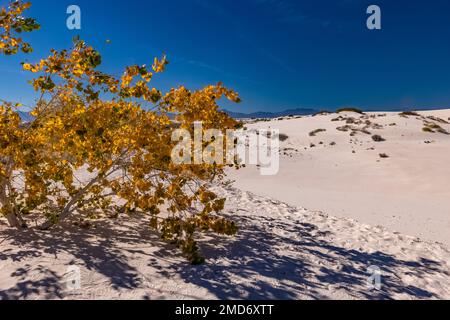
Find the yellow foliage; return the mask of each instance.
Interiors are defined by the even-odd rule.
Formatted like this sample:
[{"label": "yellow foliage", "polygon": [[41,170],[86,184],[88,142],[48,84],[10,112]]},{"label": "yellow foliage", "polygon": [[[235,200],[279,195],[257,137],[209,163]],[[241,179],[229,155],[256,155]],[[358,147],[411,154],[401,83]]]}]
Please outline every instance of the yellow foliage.
[{"label": "yellow foliage", "polygon": [[[223,97],[239,103],[239,95],[220,84],[208,86],[198,91],[191,91],[183,87],[175,88],[164,94],[156,88],[149,86],[154,74],[163,72],[168,62],[166,56],[154,60],[152,71],[148,71],[146,65],[127,67],[120,79],[97,70],[103,60],[100,53],[82,41],[76,41],[71,51],[51,51],[51,55],[35,64],[23,63],[23,69],[36,74],[31,86],[43,95],[31,112],[34,119],[26,124],[22,123],[14,105],[5,103],[0,108],[0,194],[1,214],[26,224],[25,212],[33,212],[46,218],[45,227],[49,227],[75,215],[90,217],[106,216],[112,211],[129,214],[136,213],[151,216],[150,226],[159,231],[164,239],[176,242],[193,264],[202,261],[195,240],[196,232],[209,230],[223,234],[236,233],[236,224],[220,217],[219,213],[224,207],[225,201],[208,189],[211,179],[222,179],[224,165],[173,165],[170,154],[176,143],[171,139],[174,126],[168,112],[176,112],[176,120],[180,127],[192,130],[194,121],[202,121],[204,130],[215,128],[223,131],[234,128],[238,123],[219,110],[217,101]],[[12,4],[10,12],[2,13],[13,25],[29,4]],[[10,37],[12,28],[2,22],[8,42],[3,41],[3,52],[24,43]],[[14,189],[14,172],[19,172],[24,182],[23,190]],[[88,172],[89,181],[79,181],[79,172]],[[162,215],[160,210],[164,205],[170,214]],[[122,203],[121,208],[114,207],[113,203]]]},{"label": "yellow foliage", "polygon": [[22,17],[23,12],[30,8],[31,4],[32,3],[19,1],[12,1],[7,8],[2,7],[0,10],[0,54],[10,55],[15,54],[20,50],[25,53],[33,52],[31,46],[15,35],[24,32],[28,32],[36,30],[40,28],[39,24],[34,19]]}]

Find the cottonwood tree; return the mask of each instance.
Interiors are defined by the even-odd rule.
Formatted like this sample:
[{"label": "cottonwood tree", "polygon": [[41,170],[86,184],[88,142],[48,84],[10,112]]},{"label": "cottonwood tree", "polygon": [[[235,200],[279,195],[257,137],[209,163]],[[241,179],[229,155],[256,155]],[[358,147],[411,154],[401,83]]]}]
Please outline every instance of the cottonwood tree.
[{"label": "cottonwood tree", "polygon": [[[21,120],[17,110],[21,105],[8,102],[2,100],[0,107],[0,213],[6,217],[11,226],[19,228],[25,225],[20,210],[19,203],[23,200],[25,195],[18,193],[16,187],[17,181],[22,176],[16,171],[21,168],[26,167],[30,158],[34,155],[32,150],[28,149],[25,140],[25,131]],[[10,3],[8,7],[0,9],[0,54],[11,55],[21,52],[28,53],[32,51],[31,46],[18,36],[23,32],[29,32],[39,29],[40,25],[32,18],[26,18],[21,14],[32,5],[28,2],[15,1]],[[27,142],[33,143],[32,139]]]},{"label": "cottonwood tree", "polygon": [[0,15],[0,53],[8,55],[16,54],[20,50],[25,53],[32,52],[32,47],[22,39],[19,35],[24,32],[30,32],[39,29],[40,25],[32,18],[27,18],[22,15],[24,11],[28,9],[32,4],[28,2],[14,1],[6,8],[1,8]]},{"label": "cottonwood tree", "polygon": [[48,229],[75,219],[118,218],[125,214],[137,214],[148,216],[149,226],[160,232],[163,239],[177,244],[192,263],[202,262],[195,239],[197,232],[208,231],[232,235],[237,231],[235,223],[220,216],[226,202],[210,190],[210,181],[223,179],[224,164],[189,164],[177,165],[172,162],[171,154],[176,142],[172,141],[172,134],[178,127],[192,131],[194,121],[202,121],[204,131],[214,128],[224,132],[240,125],[219,109],[218,101],[223,97],[239,103],[238,94],[218,84],[193,92],[182,86],[171,90],[165,94],[150,85],[153,76],[164,71],[168,62],[165,56],[160,59],[155,58],[151,66],[137,65],[126,67],[122,77],[117,78],[99,70],[102,60],[100,53],[77,38],[70,50],[52,51],[50,56],[34,64],[24,63],[22,68],[37,75],[31,82],[40,97],[30,114],[35,118],[26,124],[22,123],[12,104],[6,104],[0,108],[1,125],[0,137],[2,165],[0,199],[3,212],[12,227],[25,228],[29,215],[44,218],[41,228]]}]

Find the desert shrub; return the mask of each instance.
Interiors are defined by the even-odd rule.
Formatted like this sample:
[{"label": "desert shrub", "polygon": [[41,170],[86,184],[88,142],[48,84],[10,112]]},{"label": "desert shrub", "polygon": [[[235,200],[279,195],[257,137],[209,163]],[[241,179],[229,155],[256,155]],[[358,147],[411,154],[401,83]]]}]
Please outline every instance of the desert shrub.
[{"label": "desert shrub", "polygon": [[359,114],[363,114],[365,113],[361,110],[357,108],[349,107],[345,107],[347,108],[342,108],[337,110],[336,113],[351,112],[357,113]]},{"label": "desert shrub", "polygon": [[390,158],[388,157],[390,156],[385,153],[381,153],[379,154],[380,158]]},{"label": "desert shrub", "polygon": [[289,136],[285,134],[281,133],[279,135],[279,140],[282,142],[287,141],[289,138]]},{"label": "desert shrub", "polygon": [[334,118],[331,119],[332,122],[342,121],[344,118],[341,116],[338,117]]},{"label": "desert shrub", "polygon": [[[201,120],[204,131],[213,128],[222,131],[238,128],[242,125],[219,110],[217,101],[223,97],[239,103],[238,94],[220,84],[207,86],[201,90],[191,91],[182,86],[170,90],[165,94],[150,85],[152,78],[165,70],[168,61],[165,56],[155,60],[151,66],[137,65],[127,67],[120,78],[98,71],[102,61],[100,53],[80,40],[75,40],[72,50],[52,51],[50,56],[36,64],[24,63],[22,68],[36,75],[31,84],[40,97],[31,113],[33,120],[24,125],[17,112],[19,105],[10,103],[0,104],[0,198],[1,214],[7,218],[10,226],[20,230],[29,224],[28,215],[32,214],[42,220],[41,228],[50,229],[73,217],[89,219],[135,213],[149,216],[150,227],[158,231],[163,239],[176,244],[193,264],[203,262],[196,241],[196,233],[209,231],[231,235],[238,231],[235,223],[220,216],[226,201],[211,191],[211,181],[224,181],[224,164],[189,164],[177,165],[172,162],[171,155],[177,142],[171,141],[175,128],[183,128],[193,135],[193,123]],[[9,32],[3,32],[3,53],[17,53],[10,47],[15,45],[28,48],[23,41],[16,43]],[[36,29],[35,20],[25,20],[24,31]],[[12,25],[19,27],[17,18],[8,18]],[[13,10],[20,15],[26,5],[17,10],[14,3]],[[161,207],[168,211],[162,215]],[[6,27],[3,18],[1,27]]]},{"label": "desert shrub", "polygon": [[449,122],[441,118],[433,116],[428,116],[427,118],[434,121],[439,122],[443,124],[449,124]]},{"label": "desert shrub", "polygon": [[373,135],[372,138],[373,141],[378,142],[382,142],[386,141],[384,138],[379,135]]},{"label": "desert shrub", "polygon": [[356,122],[354,118],[350,117],[346,119],[346,123],[349,124],[354,124]]},{"label": "desert shrub", "polygon": [[448,135],[450,134],[447,130],[443,128],[439,125],[435,123],[429,122],[425,122],[422,130],[425,132],[429,132],[432,133],[436,132]]},{"label": "desert shrub", "polygon": [[316,116],[327,115],[331,114],[331,112],[326,110],[323,110],[316,112],[313,114],[311,115],[314,117]]},{"label": "desert shrub", "polygon": [[414,111],[405,111],[400,113],[399,114],[399,115],[404,117],[413,116],[419,116],[421,115]]},{"label": "desert shrub", "polygon": [[314,136],[315,136],[319,133],[328,131],[325,129],[317,129],[309,133],[309,136],[313,137]]},{"label": "desert shrub", "polygon": [[352,127],[348,125],[344,125],[346,126],[341,126],[336,128],[336,130],[343,132],[347,132],[352,129]]}]

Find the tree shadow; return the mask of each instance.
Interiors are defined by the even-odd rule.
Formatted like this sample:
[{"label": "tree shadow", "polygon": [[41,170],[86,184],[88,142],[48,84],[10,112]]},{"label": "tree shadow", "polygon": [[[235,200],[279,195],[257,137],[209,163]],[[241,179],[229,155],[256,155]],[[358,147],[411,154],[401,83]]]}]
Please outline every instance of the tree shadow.
[{"label": "tree shadow", "polygon": [[[187,283],[203,288],[219,299],[331,299],[338,293],[345,298],[392,299],[400,296],[414,298],[441,298],[429,289],[402,283],[400,274],[419,279],[425,275],[430,276],[449,272],[440,263],[424,259],[406,261],[382,252],[367,253],[361,250],[347,249],[331,243],[330,233],[319,230],[315,225],[271,217],[240,213],[238,220],[240,229],[236,238],[208,234],[199,242],[207,261],[204,265],[192,266],[173,247],[161,241],[158,235],[150,231],[145,221],[132,219],[120,219],[120,226],[114,221],[99,221],[96,228],[86,230],[70,225],[47,232],[34,230],[18,233],[7,228],[0,232],[2,238],[8,238],[9,246],[17,249],[8,249],[0,251],[0,260],[24,264],[28,258],[43,264],[36,266],[24,265],[14,271],[10,276],[16,279],[16,286],[0,292],[0,299],[26,299],[32,296],[49,299],[64,297],[63,279],[39,258],[44,255],[56,258],[64,253],[74,257],[71,263],[103,275],[110,283],[111,288],[118,290],[134,290],[142,286],[142,272],[131,264],[130,256],[135,255],[152,268],[154,277],[172,279],[179,277]],[[381,290],[370,289],[367,284],[369,266],[379,267],[382,277]],[[139,248],[144,244],[149,244],[157,250],[150,252]],[[168,262],[160,263],[169,256],[175,257]],[[148,278],[149,283],[154,279]]]},{"label": "tree shadow", "polygon": [[[68,255],[73,257],[66,266],[75,265],[99,273],[107,278],[112,289],[134,290],[142,285],[142,274],[131,265],[129,258],[125,253],[146,254],[145,252],[132,248],[145,243],[151,243],[162,248],[160,250],[169,250],[168,245],[160,240],[158,236],[150,231],[146,222],[139,219],[130,218],[127,225],[127,219],[120,219],[126,225],[118,229],[115,221],[99,221],[95,223],[96,228],[88,229],[81,229],[68,222],[62,227],[46,231],[31,229],[20,232],[15,230],[7,229],[1,231],[1,237],[9,239],[9,245],[18,250],[8,249],[0,252],[0,261],[8,261],[19,263],[30,258],[37,260],[45,255],[52,255],[57,261],[59,255]],[[17,285],[7,290],[0,290],[0,299],[25,299],[33,295],[47,298],[62,298],[64,279],[52,271],[41,266],[37,267],[26,265],[13,272],[10,276],[17,279]],[[122,248],[121,245],[127,245],[131,248]],[[21,249],[30,247],[34,249]],[[31,280],[38,277],[38,280]],[[34,274],[33,278],[30,273]]]},{"label": "tree shadow", "polygon": [[[338,291],[346,298],[381,299],[393,299],[397,295],[407,296],[414,299],[431,298],[440,298],[436,294],[425,289],[403,283],[398,275],[402,273],[419,279],[424,275],[442,274],[446,269],[437,262],[424,259],[416,261],[405,261],[381,252],[368,253],[336,246],[324,239],[327,235],[311,224],[289,223],[268,217],[243,216],[239,215],[240,230],[237,239],[224,241],[223,237],[213,236],[201,245],[207,257],[223,257],[215,261],[210,259],[205,265],[196,267],[180,264],[171,266],[172,270],[189,282],[208,289],[220,299],[280,299],[285,300],[302,298],[309,299],[329,299],[334,297],[333,292]],[[368,286],[368,269],[372,266],[377,266],[381,275],[381,286],[380,290]],[[283,232],[274,232],[274,230],[283,230]]]}]

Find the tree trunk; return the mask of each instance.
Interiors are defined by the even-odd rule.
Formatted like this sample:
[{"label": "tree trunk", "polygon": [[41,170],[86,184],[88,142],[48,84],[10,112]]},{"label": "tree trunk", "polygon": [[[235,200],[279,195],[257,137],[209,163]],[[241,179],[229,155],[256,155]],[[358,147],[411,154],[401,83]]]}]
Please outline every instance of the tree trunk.
[{"label": "tree trunk", "polygon": [[23,226],[23,221],[13,212],[6,214],[6,218],[11,228],[16,228],[19,230],[23,229],[24,225]]}]

